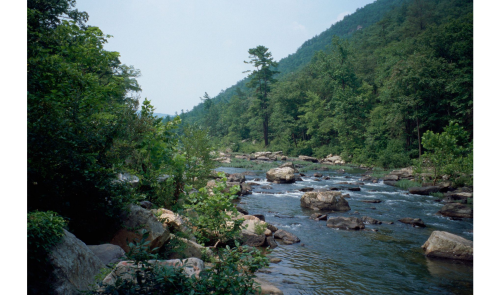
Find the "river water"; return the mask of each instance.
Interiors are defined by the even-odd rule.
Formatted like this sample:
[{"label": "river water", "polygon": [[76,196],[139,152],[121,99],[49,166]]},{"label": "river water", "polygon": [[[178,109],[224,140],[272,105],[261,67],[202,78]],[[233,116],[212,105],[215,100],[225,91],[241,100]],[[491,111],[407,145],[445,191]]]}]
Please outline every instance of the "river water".
[{"label": "river water", "polygon": [[[422,246],[434,230],[446,231],[463,237],[469,240],[473,239],[473,219],[453,220],[435,214],[444,205],[434,201],[435,197],[414,195],[398,188],[386,185],[381,182],[375,183],[366,182],[362,185],[343,185],[338,183],[359,181],[364,170],[348,170],[343,174],[332,171],[308,171],[302,181],[291,184],[274,184],[266,182],[264,171],[253,171],[255,175],[246,176],[248,182],[254,182],[264,185],[270,185],[273,189],[263,189],[259,186],[254,186],[252,195],[243,196],[240,205],[252,214],[263,214],[267,222],[292,233],[300,238],[301,243],[290,245],[281,244],[277,239],[279,247],[275,248],[270,256],[282,259],[280,263],[272,263],[268,270],[257,275],[278,286],[285,294],[472,294],[473,284],[473,270],[472,263],[441,259],[431,259],[424,256]],[[315,221],[308,217],[316,211],[300,207],[300,199],[303,193],[297,190],[304,187],[312,187],[316,189],[341,188],[342,194],[350,194],[351,198],[346,198],[351,208],[349,212],[330,212],[327,216],[368,216],[384,222],[394,222],[394,224],[366,225],[365,231],[351,231],[337,230],[326,227],[326,221]],[[421,218],[428,227],[424,228],[414,227],[397,221],[403,217]],[[249,170],[222,167],[216,170],[232,173],[240,173]],[[315,181],[312,175],[316,172],[329,176],[330,180]],[[360,187],[361,191],[353,192],[345,189],[349,187]],[[379,199],[381,203],[366,203],[362,200]],[[376,233],[369,229],[378,229]],[[262,181],[253,181],[257,178]]]}]

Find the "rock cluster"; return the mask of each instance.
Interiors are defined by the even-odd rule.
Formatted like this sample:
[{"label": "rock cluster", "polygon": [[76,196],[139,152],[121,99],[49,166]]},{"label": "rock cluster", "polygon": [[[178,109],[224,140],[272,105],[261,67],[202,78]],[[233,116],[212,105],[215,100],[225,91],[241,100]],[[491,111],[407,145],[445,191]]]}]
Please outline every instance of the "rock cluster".
[{"label": "rock cluster", "polygon": [[320,160],[321,165],[322,164],[331,165],[344,165],[345,163],[345,162],[341,157],[341,156],[329,154],[326,158]]}]

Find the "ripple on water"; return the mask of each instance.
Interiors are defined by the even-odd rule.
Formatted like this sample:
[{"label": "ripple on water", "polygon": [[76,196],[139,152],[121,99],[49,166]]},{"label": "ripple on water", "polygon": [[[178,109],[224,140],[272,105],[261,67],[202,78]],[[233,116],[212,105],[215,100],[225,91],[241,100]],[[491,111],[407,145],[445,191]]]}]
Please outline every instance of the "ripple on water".
[{"label": "ripple on water", "polygon": [[[289,191],[284,194],[268,194],[261,192],[242,197],[247,204],[248,210],[255,213],[266,212],[266,221],[294,234],[302,240],[299,244],[285,245],[278,240],[279,247],[274,249],[271,255],[283,259],[280,263],[271,265],[271,273],[262,275],[267,280],[273,283],[286,294],[449,294],[472,293],[472,268],[468,266],[461,267],[446,275],[436,270],[449,268],[438,260],[430,268],[422,251],[421,246],[434,230],[442,229],[465,237],[472,240],[472,220],[454,221],[435,214],[441,204],[434,202],[432,196],[408,195],[406,191],[379,183],[366,183],[360,192],[344,191],[352,196],[347,200],[351,204],[352,211],[345,213],[328,213],[328,215],[347,216],[358,209],[361,214],[385,221],[394,221],[396,224],[367,225],[367,229],[378,229],[378,232],[336,230],[326,227],[326,221],[316,221],[309,219],[312,210],[301,208],[299,200],[303,193],[292,190],[307,186],[318,189],[336,186],[336,182],[352,182],[359,181],[359,176],[353,174],[351,179],[330,175],[330,180],[315,181],[310,177],[302,177],[305,181],[292,184],[273,184],[264,180],[256,183],[273,186],[272,192]],[[414,228],[396,221],[404,217],[422,218],[428,226],[427,228]],[[367,204],[357,201],[375,199],[382,199],[382,204]],[[274,215],[290,216],[293,218],[279,218]],[[261,172],[254,177],[266,178]],[[232,170],[231,173],[245,171]],[[377,210],[368,210],[374,206]]]}]

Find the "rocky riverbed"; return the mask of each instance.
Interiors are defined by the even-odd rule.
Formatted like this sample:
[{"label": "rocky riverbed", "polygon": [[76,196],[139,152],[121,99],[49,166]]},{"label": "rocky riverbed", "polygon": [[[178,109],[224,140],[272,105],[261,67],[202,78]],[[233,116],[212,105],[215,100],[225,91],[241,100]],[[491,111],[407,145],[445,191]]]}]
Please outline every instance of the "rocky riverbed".
[{"label": "rocky riverbed", "polygon": [[[300,243],[288,244],[276,238],[278,245],[270,256],[281,260],[277,263],[272,263],[270,268],[261,271],[258,276],[277,286],[287,294],[472,294],[473,278],[472,262],[464,260],[430,258],[422,247],[434,231],[444,231],[469,240],[473,239],[473,218],[457,218],[444,216],[438,213],[446,203],[436,202],[435,197],[410,193],[379,181],[361,181],[363,169],[352,169],[345,171],[309,171],[294,180],[267,182],[266,171],[253,171],[246,173],[246,182],[251,184],[252,194],[242,196],[239,206],[251,214],[263,214],[266,222],[295,235],[300,239]],[[301,198],[311,187],[314,191],[336,191],[348,202],[350,210],[321,209],[316,206],[301,206]],[[232,173],[243,173],[244,169],[222,167],[216,170]],[[350,231],[346,225],[335,227],[335,221],[353,225]],[[334,194],[328,193],[324,198]]]}]

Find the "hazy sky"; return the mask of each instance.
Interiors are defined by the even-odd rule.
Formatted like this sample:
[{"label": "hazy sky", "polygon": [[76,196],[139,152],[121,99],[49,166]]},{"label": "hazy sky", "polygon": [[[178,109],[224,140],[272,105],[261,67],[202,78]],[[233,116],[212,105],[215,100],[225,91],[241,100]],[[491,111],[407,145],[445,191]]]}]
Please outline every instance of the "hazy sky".
[{"label": "hazy sky", "polygon": [[77,0],[77,8],[89,14],[89,25],[97,26],[106,34],[113,35],[105,49],[112,51],[118,51],[121,55],[121,62],[139,69],[142,75],[138,80],[142,88],[141,97],[150,99],[158,112],[171,114],[185,110],[190,110],[200,102],[200,98],[206,92],[212,97],[247,76],[241,72],[252,68],[243,60],[248,60],[248,49],[261,45],[268,47],[277,61],[295,52],[302,43],[325,30],[348,14],[352,14],[357,9],[375,0],[256,0],[248,1],[226,0],[203,1],[181,0]]}]

